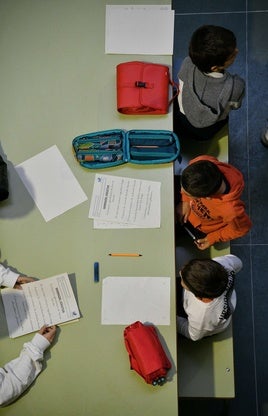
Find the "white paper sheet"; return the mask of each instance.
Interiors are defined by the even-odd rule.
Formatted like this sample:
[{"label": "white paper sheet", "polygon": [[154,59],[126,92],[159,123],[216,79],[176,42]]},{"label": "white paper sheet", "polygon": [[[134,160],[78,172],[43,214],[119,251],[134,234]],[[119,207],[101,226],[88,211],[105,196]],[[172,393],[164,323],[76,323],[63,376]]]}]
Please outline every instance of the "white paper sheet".
[{"label": "white paper sheet", "polygon": [[53,325],[73,320],[77,320],[80,316],[79,311],[67,273],[40,280],[28,284],[22,285],[22,290],[6,288],[1,291],[8,328],[10,338],[18,337],[25,334],[39,330],[44,324]]},{"label": "white paper sheet", "polygon": [[159,182],[136,179],[124,177],[120,177],[109,175],[96,174],[89,212],[89,217],[100,220],[145,226],[149,228],[160,228],[160,191],[161,183]]},{"label": "white paper sheet", "polygon": [[164,10],[171,10],[171,4],[157,5],[159,4],[149,5],[151,4],[146,5],[140,4],[126,4],[124,5],[119,4],[115,5],[107,5],[106,7],[113,9],[135,10],[139,9],[142,10],[149,10],[153,9]]},{"label": "white paper sheet", "polygon": [[173,55],[174,26],[174,11],[165,6],[144,6],[140,5],[136,7],[133,5],[114,6],[106,5],[106,22],[105,45],[105,53],[129,54],[164,55]]},{"label": "white paper sheet", "polygon": [[45,220],[48,221],[74,207],[88,199],[56,145],[55,145],[20,164],[15,167],[17,172],[41,213]]},{"label": "white paper sheet", "polygon": [[170,277],[124,277],[110,276],[103,279],[102,286],[102,307],[101,324],[117,324],[128,325],[138,320],[142,322],[149,322],[155,325],[170,325]]}]

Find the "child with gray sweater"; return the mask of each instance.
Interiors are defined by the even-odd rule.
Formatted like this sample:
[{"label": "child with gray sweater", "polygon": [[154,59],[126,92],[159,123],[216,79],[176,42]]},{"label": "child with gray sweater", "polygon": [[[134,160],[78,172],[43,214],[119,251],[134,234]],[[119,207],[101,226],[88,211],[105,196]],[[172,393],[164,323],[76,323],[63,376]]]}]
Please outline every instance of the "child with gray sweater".
[{"label": "child with gray sweater", "polygon": [[179,109],[174,108],[174,129],[180,138],[192,138],[198,140],[207,140],[212,138],[228,121],[228,115],[231,110],[238,109],[241,105],[244,94],[245,86],[244,80],[237,75],[232,75],[226,70],[234,61],[238,52],[235,35],[229,30],[222,27],[210,25],[199,27],[193,34],[189,46],[189,56],[185,58],[178,74],[180,88],[180,92],[178,98]]}]

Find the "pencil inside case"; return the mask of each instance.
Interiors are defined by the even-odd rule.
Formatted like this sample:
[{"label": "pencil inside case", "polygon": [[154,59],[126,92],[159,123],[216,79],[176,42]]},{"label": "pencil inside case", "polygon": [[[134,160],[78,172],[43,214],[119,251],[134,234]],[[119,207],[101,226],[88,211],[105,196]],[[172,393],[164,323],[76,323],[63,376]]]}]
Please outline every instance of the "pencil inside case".
[{"label": "pencil inside case", "polygon": [[103,131],[81,135],[73,139],[73,148],[76,158],[80,165],[86,168],[92,168],[90,169],[111,167],[125,163],[125,135],[123,130],[108,130],[107,131]]},{"label": "pencil inside case", "polygon": [[122,149],[122,141],[121,139],[116,137],[117,138],[97,139],[93,139],[91,140],[85,137],[84,137],[82,141],[78,144],[76,144],[76,150],[78,151],[83,150],[87,151],[100,150],[115,150]]},{"label": "pencil inside case", "polygon": [[93,162],[104,163],[109,162],[122,161],[124,157],[123,151],[121,150],[94,150],[86,151],[84,150],[80,151],[80,149],[77,153],[77,158],[79,162]]}]

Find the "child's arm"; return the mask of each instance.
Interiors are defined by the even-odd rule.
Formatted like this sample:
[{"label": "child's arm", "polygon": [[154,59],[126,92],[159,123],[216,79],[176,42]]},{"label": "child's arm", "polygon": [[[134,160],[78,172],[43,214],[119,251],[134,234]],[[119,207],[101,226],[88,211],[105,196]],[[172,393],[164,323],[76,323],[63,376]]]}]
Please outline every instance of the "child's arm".
[{"label": "child's arm", "polygon": [[190,336],[188,328],[188,319],[183,317],[177,316],[177,329],[178,333],[184,336],[189,339],[191,339]]},{"label": "child's arm", "polygon": [[236,256],[231,254],[227,254],[229,255],[218,256],[220,257],[214,257],[213,260],[217,262],[223,266],[226,270],[235,272],[236,273],[237,273],[242,269],[243,265],[243,264],[239,257]]},{"label": "child's arm", "polygon": [[3,286],[13,288],[19,276],[19,273],[16,273],[0,264],[0,286]]},{"label": "child's arm", "polygon": [[8,268],[6,268],[0,264],[0,286],[3,286],[11,288],[21,289],[21,285],[24,284],[29,283],[34,281],[34,279],[33,278],[19,275],[19,273],[14,272]]},{"label": "child's arm", "polygon": [[43,354],[46,348],[48,348],[53,340],[56,332],[56,327],[48,327],[44,326],[34,337],[32,341],[25,343],[19,357],[9,362],[2,368],[0,368],[0,406],[6,405],[12,402],[20,396],[32,383],[41,371],[42,367]]},{"label": "child's arm", "polygon": [[207,234],[207,239],[210,246],[217,242],[226,242],[244,236],[251,228],[252,224],[249,218],[245,212],[240,216],[235,218],[229,222],[226,223],[220,228],[216,231]]},{"label": "child's arm", "polygon": [[189,339],[193,341],[197,341],[201,339],[205,336],[210,334],[207,334],[207,331],[197,328],[196,328],[190,323],[188,319],[183,317],[177,316],[177,329],[178,333]]},{"label": "child's arm", "polygon": [[176,217],[181,224],[186,223],[188,219],[188,217],[190,213],[190,205],[188,202],[180,201],[176,207]]},{"label": "child's arm", "polygon": [[207,231],[206,239],[208,243],[208,247],[218,242],[226,242],[244,236],[250,229],[252,225],[251,221],[247,214],[246,214],[243,202],[238,199],[231,207],[226,205],[226,215],[222,217],[222,226],[215,230],[216,231],[209,232],[205,229],[201,229],[204,231]]}]

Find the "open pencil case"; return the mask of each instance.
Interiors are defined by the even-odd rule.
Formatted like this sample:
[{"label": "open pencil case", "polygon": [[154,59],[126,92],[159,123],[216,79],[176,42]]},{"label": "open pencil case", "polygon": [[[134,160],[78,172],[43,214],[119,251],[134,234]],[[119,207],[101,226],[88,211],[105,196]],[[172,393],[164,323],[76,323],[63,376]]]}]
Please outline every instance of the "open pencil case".
[{"label": "open pencil case", "polygon": [[77,160],[83,167],[93,169],[111,167],[123,164],[128,162],[138,164],[156,164],[172,162],[179,156],[180,150],[180,145],[179,140],[174,132],[167,130],[132,130],[126,131],[118,129],[89,133],[75,137],[72,142],[74,152]]}]

